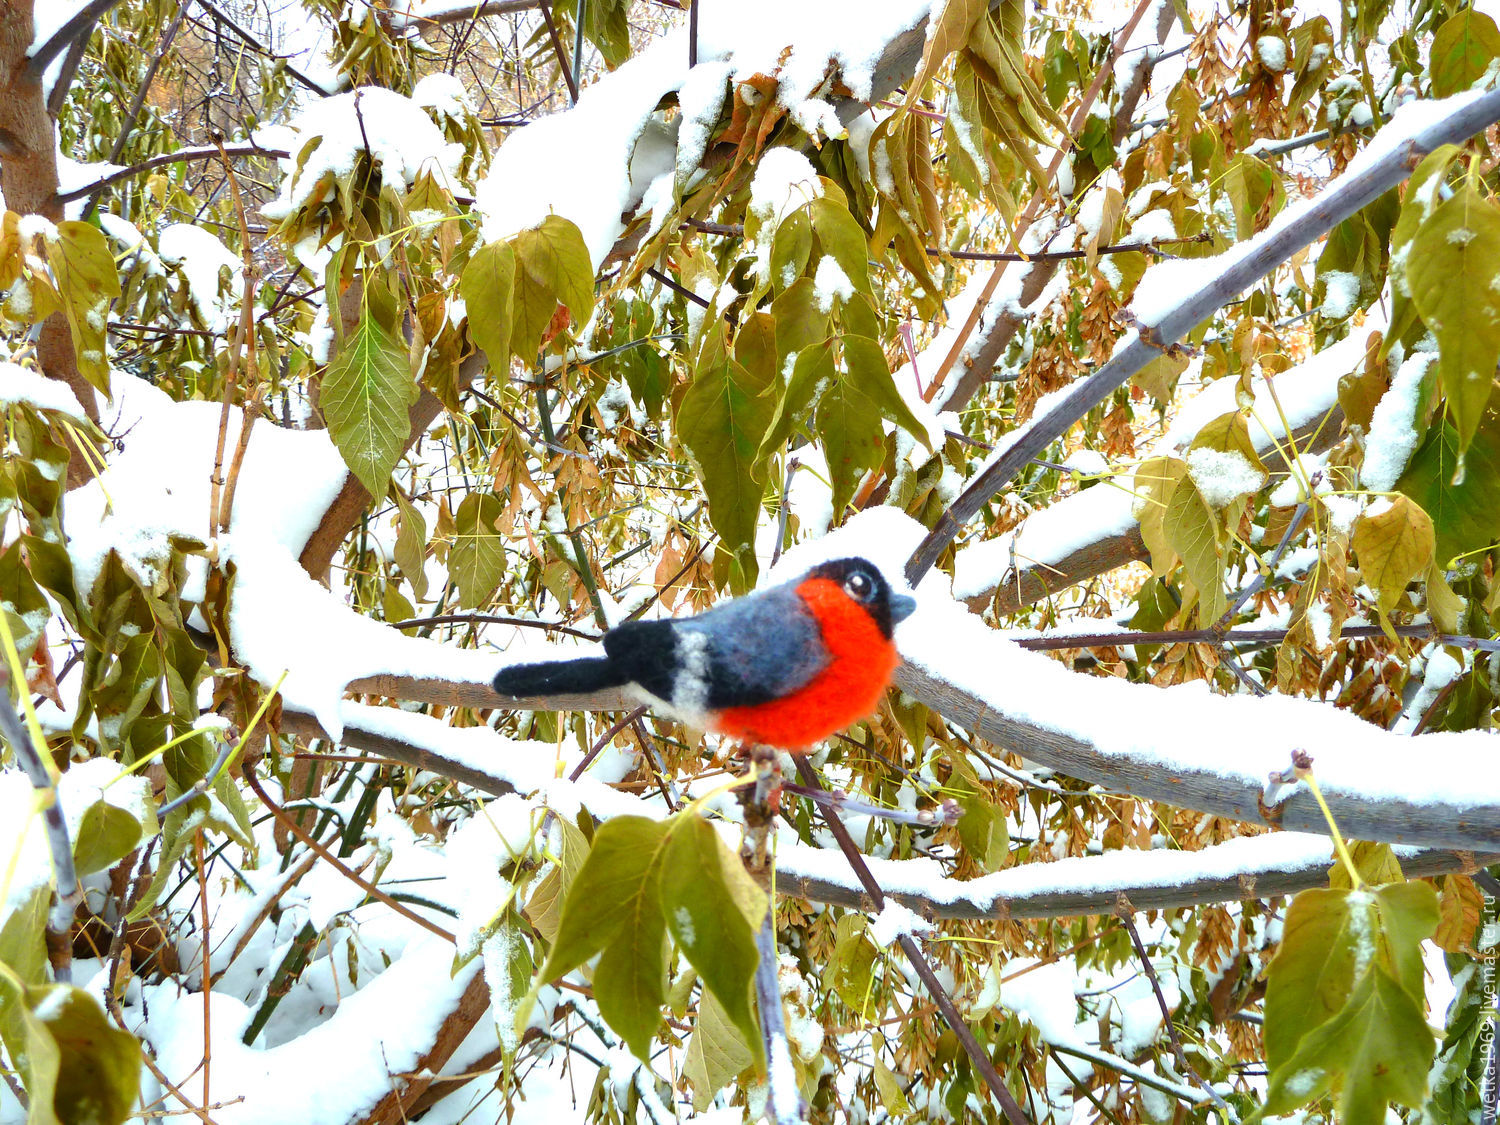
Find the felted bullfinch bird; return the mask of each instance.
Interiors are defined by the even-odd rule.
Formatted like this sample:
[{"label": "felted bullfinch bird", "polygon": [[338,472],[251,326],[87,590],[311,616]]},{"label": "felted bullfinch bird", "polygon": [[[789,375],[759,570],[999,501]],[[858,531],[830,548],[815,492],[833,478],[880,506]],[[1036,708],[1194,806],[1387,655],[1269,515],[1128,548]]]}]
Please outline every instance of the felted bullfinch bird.
[{"label": "felted bullfinch bird", "polygon": [[873,713],[899,660],[892,640],[893,626],[914,612],[915,600],[894,593],[877,567],[863,558],[848,558],[820,564],[798,580],[743,596],[686,619],[626,622],[603,636],[604,656],[508,667],[493,680],[496,691],[513,699],[627,687],[649,704],[698,728],[788,751],[801,751]]}]

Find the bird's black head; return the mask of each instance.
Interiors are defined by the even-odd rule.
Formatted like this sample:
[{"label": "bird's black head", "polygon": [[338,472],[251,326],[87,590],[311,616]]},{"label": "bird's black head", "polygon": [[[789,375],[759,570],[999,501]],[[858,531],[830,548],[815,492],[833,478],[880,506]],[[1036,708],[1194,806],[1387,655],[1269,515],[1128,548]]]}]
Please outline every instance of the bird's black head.
[{"label": "bird's black head", "polygon": [[909,596],[893,594],[889,584],[879,569],[865,558],[853,557],[826,562],[810,570],[808,577],[824,578],[837,582],[849,597],[865,607],[886,638],[891,638],[894,625],[908,617],[916,608],[916,601]]}]

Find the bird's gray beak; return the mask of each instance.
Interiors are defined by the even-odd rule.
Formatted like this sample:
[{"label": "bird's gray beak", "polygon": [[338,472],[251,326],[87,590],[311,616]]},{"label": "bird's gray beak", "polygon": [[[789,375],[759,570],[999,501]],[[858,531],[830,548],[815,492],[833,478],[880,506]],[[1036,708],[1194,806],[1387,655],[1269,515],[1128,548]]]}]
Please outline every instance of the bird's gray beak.
[{"label": "bird's gray beak", "polygon": [[917,604],[914,598],[902,595],[893,595],[890,599],[890,612],[892,624],[896,624],[906,619],[916,610]]}]

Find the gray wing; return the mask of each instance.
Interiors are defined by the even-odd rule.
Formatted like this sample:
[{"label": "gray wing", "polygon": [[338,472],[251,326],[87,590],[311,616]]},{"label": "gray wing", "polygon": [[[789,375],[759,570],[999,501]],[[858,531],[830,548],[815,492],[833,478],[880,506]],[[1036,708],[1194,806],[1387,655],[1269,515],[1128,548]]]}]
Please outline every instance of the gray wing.
[{"label": "gray wing", "polygon": [[681,701],[685,704],[714,709],[767,703],[802,687],[830,663],[818,623],[790,583],[731,601],[693,618],[680,621],[679,656],[698,682],[687,693],[700,697]]}]

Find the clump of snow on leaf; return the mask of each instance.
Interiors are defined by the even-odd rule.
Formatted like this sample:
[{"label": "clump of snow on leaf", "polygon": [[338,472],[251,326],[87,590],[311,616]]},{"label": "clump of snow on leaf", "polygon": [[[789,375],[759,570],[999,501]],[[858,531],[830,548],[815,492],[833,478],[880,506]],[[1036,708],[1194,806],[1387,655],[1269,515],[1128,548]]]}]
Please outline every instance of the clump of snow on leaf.
[{"label": "clump of snow on leaf", "polygon": [[[236,314],[243,289],[243,264],[241,259],[232,253],[212,234],[203,228],[187,223],[176,223],[161,229],[158,242],[161,261],[179,269],[188,287],[189,296],[207,330],[217,333],[225,331]],[[227,297],[222,291],[223,271],[229,271],[229,284]]]},{"label": "clump of snow on leaf", "polygon": [[[280,162],[287,175],[277,199],[262,207],[262,213],[274,222],[285,218],[304,205],[334,198],[336,180],[353,173],[359,154],[366,151],[379,170],[383,186],[402,193],[425,171],[448,190],[456,190],[456,178],[463,156],[463,145],[449,142],[417,101],[378,87],[364,87],[353,92],[312,102],[296,116],[290,127],[294,137],[288,148],[295,155]],[[300,155],[310,142],[316,145],[304,156]]]},{"label": "clump of snow on leaf", "polygon": [[1415,352],[1402,363],[1389,388],[1376,405],[1372,415],[1361,475],[1363,486],[1372,492],[1386,492],[1393,489],[1418,442],[1419,434],[1415,424],[1419,395],[1426,372],[1436,357],[1435,352]]},{"label": "clump of snow on leaf", "polygon": [[1188,452],[1186,460],[1190,477],[1207,503],[1215,509],[1222,508],[1239,497],[1257,492],[1266,480],[1265,473],[1251,464],[1244,455],[1236,451],[1222,451],[1204,447],[1199,447]]},{"label": "clump of snow on leaf", "polygon": [[808,158],[799,151],[789,147],[776,147],[767,151],[761,156],[751,187],[750,210],[764,221],[775,222],[797,207],[822,196],[823,192],[816,172]]}]

